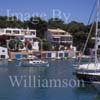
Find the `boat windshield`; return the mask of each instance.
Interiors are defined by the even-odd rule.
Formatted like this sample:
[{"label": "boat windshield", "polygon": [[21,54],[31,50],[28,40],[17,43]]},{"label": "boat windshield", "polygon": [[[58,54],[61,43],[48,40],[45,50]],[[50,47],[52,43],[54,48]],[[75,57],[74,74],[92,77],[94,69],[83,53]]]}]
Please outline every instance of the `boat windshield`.
[{"label": "boat windshield", "polygon": [[93,58],[81,58],[81,61],[80,58],[78,58],[74,60],[74,64],[79,64],[90,63],[95,62],[95,59]]}]

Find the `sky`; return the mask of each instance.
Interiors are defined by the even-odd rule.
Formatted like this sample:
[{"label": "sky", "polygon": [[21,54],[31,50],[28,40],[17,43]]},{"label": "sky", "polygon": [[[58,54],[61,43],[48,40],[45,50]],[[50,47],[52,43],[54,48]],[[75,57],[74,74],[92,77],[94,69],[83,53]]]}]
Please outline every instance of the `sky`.
[{"label": "sky", "polygon": [[70,23],[68,22],[75,21],[82,22],[86,24],[87,24],[89,19],[90,13],[93,7],[95,0],[0,0],[0,16],[5,16],[5,15],[9,16],[16,15],[17,13],[17,17],[21,19],[21,20],[25,20],[29,18],[30,16],[37,15],[41,17],[46,20],[47,20],[52,17],[56,17],[60,18],[66,22],[64,23]]}]

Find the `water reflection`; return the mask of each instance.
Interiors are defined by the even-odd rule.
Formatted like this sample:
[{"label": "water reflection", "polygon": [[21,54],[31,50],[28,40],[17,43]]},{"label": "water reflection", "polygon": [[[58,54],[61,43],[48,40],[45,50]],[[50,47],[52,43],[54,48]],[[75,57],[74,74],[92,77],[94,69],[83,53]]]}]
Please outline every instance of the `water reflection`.
[{"label": "water reflection", "polygon": [[37,88],[29,88],[19,87],[21,88],[16,87],[12,87],[8,77],[9,76],[13,75],[12,76],[16,75],[19,76],[23,75],[30,76],[28,75],[34,76],[32,75],[39,76],[37,75],[41,76],[40,79],[58,79],[58,78],[62,80],[63,79],[73,79],[76,77],[72,75],[73,71],[73,66],[72,68],[73,61],[71,60],[67,60],[63,61],[60,60],[56,61],[50,62],[50,66],[49,68],[45,67],[20,67],[15,65],[19,63],[15,61],[13,62],[9,62],[7,66],[0,66],[0,100],[68,100],[70,97],[70,100],[100,100],[100,96],[95,88],[91,85],[86,85],[83,89],[82,87],[78,88],[76,87],[70,88],[72,87],[60,88],[41,88],[43,87]]}]

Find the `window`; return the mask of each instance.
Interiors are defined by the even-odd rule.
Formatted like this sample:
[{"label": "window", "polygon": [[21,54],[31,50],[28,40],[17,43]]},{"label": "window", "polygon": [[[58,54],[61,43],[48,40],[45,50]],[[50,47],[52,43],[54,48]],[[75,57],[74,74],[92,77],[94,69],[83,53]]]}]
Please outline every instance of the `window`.
[{"label": "window", "polygon": [[20,40],[23,40],[25,38],[21,37],[20,36]]},{"label": "window", "polygon": [[5,55],[1,55],[1,59],[5,59]]},{"label": "window", "polygon": [[35,35],[35,32],[31,31],[31,35]]},{"label": "window", "polygon": [[6,33],[11,33],[11,30],[6,30]]},{"label": "window", "polygon": [[55,42],[59,42],[59,38],[53,38],[54,43]]},{"label": "window", "polygon": [[5,50],[2,50],[2,52],[5,52]]},{"label": "window", "polygon": [[100,48],[100,45],[97,47]]},{"label": "window", "polygon": [[63,32],[59,34],[64,35],[66,34]]},{"label": "window", "polygon": [[71,37],[67,37],[66,40],[68,41],[72,41],[72,38]]},{"label": "window", "polygon": [[17,30],[13,30],[13,33],[17,34],[21,33]]},{"label": "window", "polygon": [[61,40],[62,41],[66,41],[66,38],[65,37],[61,37],[60,41]]}]

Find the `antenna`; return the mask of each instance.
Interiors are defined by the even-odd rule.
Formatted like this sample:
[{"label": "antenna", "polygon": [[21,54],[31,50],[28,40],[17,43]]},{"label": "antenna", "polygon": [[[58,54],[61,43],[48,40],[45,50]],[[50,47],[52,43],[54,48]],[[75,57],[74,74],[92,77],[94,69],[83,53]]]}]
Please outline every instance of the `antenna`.
[{"label": "antenna", "polygon": [[98,36],[97,38],[98,32],[98,18],[99,6],[99,0],[97,0],[97,5],[96,18],[96,27],[95,40],[95,66],[98,61],[97,56],[98,45],[97,44]]}]

